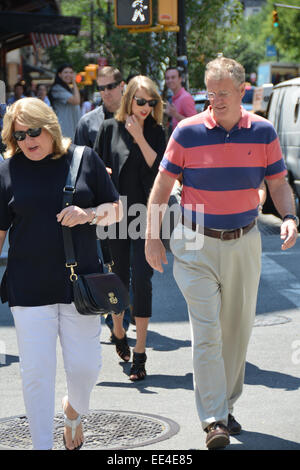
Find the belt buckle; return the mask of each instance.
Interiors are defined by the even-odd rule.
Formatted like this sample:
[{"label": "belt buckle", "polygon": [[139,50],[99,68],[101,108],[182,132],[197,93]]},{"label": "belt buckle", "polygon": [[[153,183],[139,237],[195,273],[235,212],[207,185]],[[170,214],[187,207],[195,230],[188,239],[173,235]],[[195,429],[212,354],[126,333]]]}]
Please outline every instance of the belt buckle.
[{"label": "belt buckle", "polygon": [[224,239],[224,233],[232,233],[238,231],[236,230],[240,231],[238,232],[238,236],[233,238],[236,239],[241,238],[243,234],[243,228],[239,228],[239,229],[236,229],[231,231],[227,231],[225,230],[220,232],[220,238],[222,241],[226,241],[226,239]]}]

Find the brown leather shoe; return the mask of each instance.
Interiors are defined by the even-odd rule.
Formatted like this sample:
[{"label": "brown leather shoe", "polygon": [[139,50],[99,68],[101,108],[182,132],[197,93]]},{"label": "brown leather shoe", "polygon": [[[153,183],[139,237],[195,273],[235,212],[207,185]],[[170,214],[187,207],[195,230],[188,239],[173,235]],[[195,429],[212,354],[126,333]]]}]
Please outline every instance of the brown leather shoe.
[{"label": "brown leather shoe", "polygon": [[241,433],[242,427],[235,419],[233,415],[229,414],[228,417],[228,422],[227,427],[230,435],[237,435]]},{"label": "brown leather shoe", "polygon": [[208,449],[216,449],[223,448],[229,444],[230,442],[229,432],[226,426],[222,423],[218,422],[214,422],[209,425],[205,430],[207,432],[206,443]]}]

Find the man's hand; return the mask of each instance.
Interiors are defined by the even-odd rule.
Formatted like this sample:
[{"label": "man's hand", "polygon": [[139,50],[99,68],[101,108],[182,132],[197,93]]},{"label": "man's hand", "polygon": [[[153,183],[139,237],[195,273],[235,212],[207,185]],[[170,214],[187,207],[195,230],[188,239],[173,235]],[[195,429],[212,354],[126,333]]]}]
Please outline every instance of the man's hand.
[{"label": "man's hand", "polygon": [[171,117],[176,118],[177,112],[177,110],[175,106],[171,103],[167,103],[165,111],[165,113]]},{"label": "man's hand", "polygon": [[281,249],[284,250],[291,248],[296,242],[298,234],[297,227],[295,221],[291,219],[287,219],[282,223],[281,228],[281,232],[280,236],[283,241],[284,239]]},{"label": "man's hand", "polygon": [[162,264],[168,264],[167,258],[166,255],[166,251],[160,239],[146,239],[145,246],[145,251],[146,259],[150,266],[154,269],[162,273],[163,273],[163,269]]}]

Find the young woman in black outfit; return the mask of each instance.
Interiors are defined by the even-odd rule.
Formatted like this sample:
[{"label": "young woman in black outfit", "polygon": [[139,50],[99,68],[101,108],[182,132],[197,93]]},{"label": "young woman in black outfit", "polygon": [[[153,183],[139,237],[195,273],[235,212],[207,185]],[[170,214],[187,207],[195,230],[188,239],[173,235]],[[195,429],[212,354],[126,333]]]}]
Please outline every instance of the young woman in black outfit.
[{"label": "young woman in black outfit", "polygon": [[[134,381],[143,379],[146,375],[145,364],[147,358],[145,353],[148,323],[152,313],[152,286],[151,279],[154,272],[145,259],[144,248],[145,243],[144,236],[146,220],[144,211],[144,217],[139,214],[140,225],[136,227],[134,222],[135,214],[130,216],[130,209],[133,204],[139,204],[145,208],[150,191],[157,173],[166,146],[164,130],[161,125],[163,112],[163,103],[154,82],[146,76],[139,75],[131,79],[122,98],[121,105],[114,118],[104,121],[98,133],[94,148],[103,160],[120,195],[127,198],[127,225],[124,237],[124,228],[120,223],[115,238],[110,237],[110,242],[114,263],[113,269],[119,276],[128,288],[131,281],[133,296],[133,313],[136,325],[136,343],[133,353],[133,360],[129,378]],[[113,315],[114,330],[113,335],[118,355],[125,361],[130,361],[130,353],[125,332],[122,326],[122,317]]]},{"label": "young woman in black outfit", "polygon": [[100,327],[99,317],[79,315],[74,305],[70,272],[66,265],[61,225],[72,227],[72,235],[77,262],[77,274],[100,271],[97,250],[95,224],[109,223],[105,210],[110,209],[111,223],[119,219],[119,196],[110,179],[103,163],[92,149],[85,147],[78,175],[74,196],[74,205],[62,209],[63,192],[74,148],[70,139],[62,136],[56,115],[52,109],[38,98],[22,98],[8,108],[4,118],[2,137],[6,146],[5,161],[0,163],[0,252],[9,229],[9,246],[7,268],[1,284],[1,301],[8,301],[14,317],[19,349],[25,406],[34,450],[52,449],[55,396],[56,344],[58,336],[61,343],[67,380],[68,395],[63,399],[63,409],[65,417],[64,441],[67,449],[72,450],[80,448],[84,439],[79,416],[88,412],[90,393],[97,380],[101,364]]}]

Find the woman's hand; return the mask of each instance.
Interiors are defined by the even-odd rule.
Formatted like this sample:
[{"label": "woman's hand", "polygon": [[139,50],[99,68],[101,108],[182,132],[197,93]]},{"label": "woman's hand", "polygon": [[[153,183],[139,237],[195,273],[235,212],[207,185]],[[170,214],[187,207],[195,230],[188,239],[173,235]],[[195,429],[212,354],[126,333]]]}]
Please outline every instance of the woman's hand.
[{"label": "woman's hand", "polygon": [[139,138],[143,137],[143,130],[136,117],[137,116],[132,115],[131,116],[127,116],[125,123],[125,127],[127,131],[131,134],[134,139],[138,142]]},{"label": "woman's hand", "polygon": [[72,205],[63,209],[57,216],[57,221],[63,225],[69,227],[73,227],[77,225],[81,224],[90,223],[93,218],[93,214],[92,209],[88,208],[89,209],[83,209],[77,206]]}]

